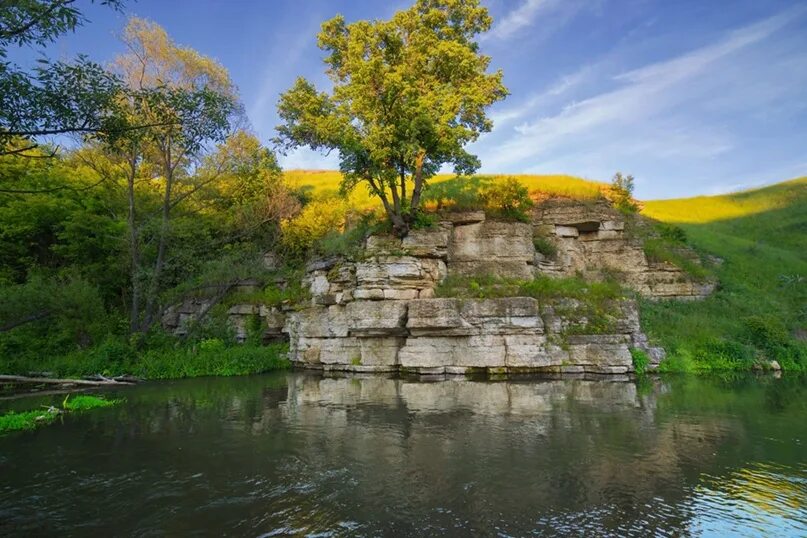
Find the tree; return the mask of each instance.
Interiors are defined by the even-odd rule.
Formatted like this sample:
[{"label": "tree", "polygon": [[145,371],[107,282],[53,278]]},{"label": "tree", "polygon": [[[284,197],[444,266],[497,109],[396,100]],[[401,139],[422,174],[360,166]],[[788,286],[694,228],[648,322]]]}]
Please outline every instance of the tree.
[{"label": "tree", "polygon": [[616,208],[626,213],[635,213],[638,209],[638,207],[633,199],[632,195],[634,190],[634,177],[629,174],[625,176],[621,172],[617,172],[612,179],[609,197]]},{"label": "tree", "polygon": [[[109,152],[123,162],[127,185],[129,242],[132,284],[130,323],[132,332],[147,331],[158,317],[160,293],[164,290],[164,275],[171,236],[171,217],[173,209],[203,187],[199,183],[201,175],[193,173],[202,165],[209,144],[224,140],[230,131],[239,110],[236,92],[227,72],[221,65],[191,49],[175,44],[158,24],[138,18],[130,18],[122,37],[128,51],[116,59],[116,70],[127,89],[118,96],[118,105],[123,112],[117,115],[120,126],[112,132],[99,137]],[[153,241],[157,246],[152,266],[146,271],[143,264],[142,246],[144,242],[135,193],[140,168],[145,165],[157,172],[162,189],[159,221]]]},{"label": "tree", "polygon": [[[111,131],[115,126],[116,96],[122,88],[121,81],[101,66],[81,56],[71,62],[41,60],[35,69],[27,71],[5,60],[9,46],[44,46],[65,33],[73,31],[86,21],[74,4],[74,0],[17,0],[13,2],[0,2],[0,154],[25,154],[36,146],[35,136]],[[98,3],[119,10],[122,6],[122,0],[102,0]],[[25,144],[14,143],[21,138],[29,142]]]},{"label": "tree", "polygon": [[480,165],[478,158],[466,151],[464,146],[492,128],[492,121],[484,114],[487,107],[507,95],[501,72],[487,73],[490,58],[479,53],[474,37],[490,28],[492,18],[477,0],[418,0],[413,7],[396,13],[389,21],[363,21],[347,24],[341,15],[324,23],[318,38],[319,47],[326,51],[327,73],[333,84],[332,93],[320,92],[307,80],[299,77],[294,86],[282,95],[277,110],[284,123],[278,127],[277,143],[286,150],[305,145],[317,150],[338,150],[345,192],[362,182],[380,199],[397,234],[405,235],[418,209],[426,182],[445,164],[451,164],[457,173],[470,174]]}]

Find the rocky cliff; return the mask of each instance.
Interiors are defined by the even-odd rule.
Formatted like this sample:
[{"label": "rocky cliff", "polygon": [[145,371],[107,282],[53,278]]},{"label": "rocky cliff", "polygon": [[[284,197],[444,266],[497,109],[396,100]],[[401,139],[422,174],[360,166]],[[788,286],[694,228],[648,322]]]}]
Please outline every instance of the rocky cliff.
[{"label": "rocky cliff", "polygon": [[[413,230],[405,239],[374,235],[367,238],[360,257],[321,259],[309,263],[302,282],[310,295],[310,303],[279,309],[253,305],[237,305],[230,309],[230,318],[241,338],[246,334],[246,319],[260,315],[268,338],[275,338],[282,333],[289,337],[291,361],[305,367],[357,372],[404,371],[424,374],[486,372],[557,372],[626,373],[633,370],[631,347],[648,353],[652,370],[663,357],[663,350],[650,346],[640,327],[636,302],[628,297],[607,302],[606,323],[593,323],[591,309],[573,299],[542,303],[531,297],[508,297],[489,299],[435,297],[439,284],[447,278],[470,280],[481,275],[507,280],[528,281],[540,275],[557,276],[581,275],[593,279],[616,275],[624,285],[649,298],[697,299],[709,294],[714,284],[697,282],[675,265],[649,261],[639,238],[631,232],[624,216],[604,202],[584,203],[551,199],[535,209],[530,222],[510,222],[488,219],[482,211],[445,214],[435,227]],[[193,308],[178,307],[167,320],[169,326],[180,327],[182,316],[191,317]],[[551,245],[551,253],[537,251],[536,245]]]}]

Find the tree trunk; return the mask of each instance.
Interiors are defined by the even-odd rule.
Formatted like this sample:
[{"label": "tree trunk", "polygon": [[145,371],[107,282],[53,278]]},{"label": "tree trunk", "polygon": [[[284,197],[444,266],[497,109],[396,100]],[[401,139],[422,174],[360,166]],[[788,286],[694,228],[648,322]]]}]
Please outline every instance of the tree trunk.
[{"label": "tree trunk", "polygon": [[162,217],[157,254],[154,266],[149,294],[146,305],[146,310],[143,323],[141,327],[141,332],[146,332],[155,321],[157,303],[157,299],[160,289],[160,280],[165,261],[165,255],[168,239],[171,204],[171,196],[174,174],[174,169],[171,158],[170,138],[166,145],[164,162],[165,184],[164,198],[162,209]]},{"label": "tree trunk", "polygon": [[140,302],[141,289],[139,280],[140,266],[139,236],[136,221],[135,190],[135,182],[137,167],[136,155],[132,155],[129,160],[128,193],[128,219],[130,246],[130,260],[131,266],[130,271],[130,276],[132,284],[132,295],[130,311],[130,332],[137,332],[139,328]]},{"label": "tree trunk", "polygon": [[[396,212],[395,208],[390,203],[383,189],[382,191],[383,183],[380,187],[369,175],[364,177],[370,185],[373,191],[381,200],[388,217],[393,225],[394,234],[400,237],[405,237],[408,233],[409,229],[408,225],[399,211]],[[393,186],[393,191],[395,190],[395,186]]]},{"label": "tree trunk", "polygon": [[404,165],[401,162],[399,175],[400,177],[401,202],[403,206],[406,206],[406,174]]},{"label": "tree trunk", "polygon": [[423,166],[426,154],[425,151],[421,150],[416,157],[415,166],[413,186],[410,207],[410,214],[412,217],[419,211],[420,199],[423,186]]}]

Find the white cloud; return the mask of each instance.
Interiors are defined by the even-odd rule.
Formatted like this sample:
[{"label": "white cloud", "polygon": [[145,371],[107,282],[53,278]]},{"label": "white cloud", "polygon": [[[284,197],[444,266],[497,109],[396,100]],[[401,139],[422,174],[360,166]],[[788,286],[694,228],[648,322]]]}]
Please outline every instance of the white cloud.
[{"label": "white cloud", "polygon": [[551,7],[555,4],[555,0],[524,0],[524,2],[520,7],[509,13],[497,24],[493,28],[484,38],[507,39],[521,29],[532,24],[539,12]]},{"label": "white cloud", "polygon": [[499,128],[511,122],[523,119],[528,113],[532,112],[538,107],[546,104],[548,100],[560,97],[582,84],[589,76],[593,70],[593,66],[589,65],[582,68],[571,74],[563,76],[543,91],[530,95],[526,100],[517,105],[497,111],[491,112],[491,118],[494,123],[495,127]]}]

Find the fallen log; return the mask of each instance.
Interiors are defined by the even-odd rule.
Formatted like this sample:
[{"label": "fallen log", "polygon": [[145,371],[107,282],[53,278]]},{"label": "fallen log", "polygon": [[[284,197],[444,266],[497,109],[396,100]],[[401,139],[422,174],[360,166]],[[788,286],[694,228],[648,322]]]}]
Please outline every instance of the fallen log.
[{"label": "fallen log", "polygon": [[43,384],[75,385],[92,386],[110,386],[131,385],[135,383],[130,379],[122,380],[118,380],[110,378],[103,378],[95,380],[81,379],[58,379],[43,377],[32,377],[9,375],[0,375],[0,384],[5,383],[20,383]]}]

